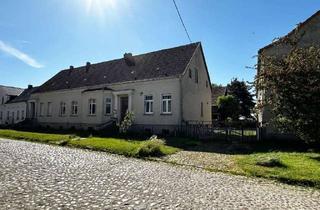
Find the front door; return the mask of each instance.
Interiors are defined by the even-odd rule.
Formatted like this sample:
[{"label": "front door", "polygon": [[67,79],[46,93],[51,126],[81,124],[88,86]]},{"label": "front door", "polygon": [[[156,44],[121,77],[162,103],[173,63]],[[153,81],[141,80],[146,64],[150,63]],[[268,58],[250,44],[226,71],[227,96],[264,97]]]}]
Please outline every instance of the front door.
[{"label": "front door", "polygon": [[122,122],[125,116],[128,109],[128,97],[126,96],[124,97],[120,97],[120,122]]}]

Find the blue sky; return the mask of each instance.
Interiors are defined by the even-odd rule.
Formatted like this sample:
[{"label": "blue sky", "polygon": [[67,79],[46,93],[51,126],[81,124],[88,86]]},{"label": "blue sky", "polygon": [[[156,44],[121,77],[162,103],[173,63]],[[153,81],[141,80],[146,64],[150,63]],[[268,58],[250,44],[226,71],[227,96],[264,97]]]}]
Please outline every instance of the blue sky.
[{"label": "blue sky", "polygon": [[[1,0],[0,15],[0,84],[14,86],[25,87],[29,84],[40,85],[62,69],[67,68],[71,65],[78,66],[84,65],[88,60],[93,63],[122,57],[124,52],[130,52],[137,54],[187,44],[188,40],[176,13],[172,0],[30,0],[26,1],[16,0]],[[234,77],[252,82],[255,72],[248,69],[244,66],[252,66],[256,63],[256,59],[252,58],[260,48],[268,44],[276,37],[284,35],[294,28],[296,24],[304,20],[320,9],[320,0],[188,0],[176,0],[178,6],[190,34],[192,41],[201,41],[203,46],[212,82],[220,84],[226,84]]]}]

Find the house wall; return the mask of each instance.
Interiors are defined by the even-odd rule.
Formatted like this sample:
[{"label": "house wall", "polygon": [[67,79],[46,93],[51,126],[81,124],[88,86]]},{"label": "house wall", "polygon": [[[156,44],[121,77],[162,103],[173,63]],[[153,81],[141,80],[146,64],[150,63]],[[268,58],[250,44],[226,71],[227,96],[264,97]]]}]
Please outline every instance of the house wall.
[{"label": "house wall", "polygon": [[[185,73],[182,77],[181,81],[182,99],[182,115],[184,121],[202,121],[211,122],[212,118],[212,114],[211,89],[210,79],[207,71],[203,53],[200,46],[199,46],[196,51],[187,68]],[[195,82],[195,74],[197,68],[198,70],[198,83]],[[201,103],[203,103],[203,115],[201,115]],[[189,72],[191,69],[191,79],[189,76]]]},{"label": "house wall", "polygon": [[[82,92],[88,88],[79,88],[79,89],[55,91],[51,92],[32,94],[31,99],[36,101],[37,107],[37,119],[40,124],[44,125],[49,125],[55,127],[61,127],[67,128],[74,126],[77,128],[84,128],[93,127],[108,121],[111,119],[112,115],[104,115],[105,101],[106,97],[112,97],[112,110],[118,110],[115,106],[115,100],[116,98],[110,90],[99,90],[86,92]],[[132,104],[131,108],[135,115],[135,124],[150,124],[173,125],[180,124],[181,120],[180,111],[180,83],[178,78],[174,78],[170,79],[163,79],[150,81],[132,82],[110,85],[109,87],[115,91],[128,90],[132,90]],[[161,113],[161,94],[172,94],[172,113],[165,115]],[[153,95],[153,108],[154,112],[151,116],[144,113],[144,95]],[[96,104],[97,114],[93,116],[89,116],[89,102],[88,104],[89,98],[96,99]],[[79,112],[77,116],[71,116],[71,101],[77,101]],[[66,102],[66,115],[60,116],[60,102]],[[47,115],[48,102],[52,102],[52,116]],[[44,103],[44,115],[40,116],[40,103]]]},{"label": "house wall", "polygon": [[[0,107],[2,107],[0,111],[2,111],[2,121],[0,118],[1,124],[13,124],[18,123],[22,121],[26,118],[26,103],[24,102],[17,102],[19,103],[15,103],[5,104]],[[1,112],[0,114],[1,115]],[[1,119],[1,116],[0,117]]]},{"label": "house wall", "polygon": [[[313,18],[302,26],[297,33],[297,35],[293,34],[290,35],[291,38],[300,37],[300,39],[298,43],[298,47],[320,46],[320,16],[318,15]],[[287,54],[291,49],[290,45],[284,44],[278,44],[280,45],[275,44],[262,50],[259,54],[259,60],[260,66],[259,64],[258,73],[263,67],[263,56],[272,56],[279,57]],[[275,137],[279,136],[276,128],[271,125],[273,124],[269,122],[272,118],[271,108],[270,106],[266,106],[260,110],[259,109],[258,116],[258,120],[260,125],[266,127],[266,135],[270,137]],[[268,97],[268,90],[258,90],[257,96],[259,100],[263,100]]]}]

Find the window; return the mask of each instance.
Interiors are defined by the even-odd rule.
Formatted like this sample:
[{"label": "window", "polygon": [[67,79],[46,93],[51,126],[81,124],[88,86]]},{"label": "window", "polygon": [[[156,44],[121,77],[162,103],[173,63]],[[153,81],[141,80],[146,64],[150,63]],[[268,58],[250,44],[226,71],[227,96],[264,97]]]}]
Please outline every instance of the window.
[{"label": "window", "polygon": [[44,103],[40,103],[40,116],[43,116],[44,114]]},{"label": "window", "polygon": [[189,69],[189,78],[192,78],[192,71],[193,70]]},{"label": "window", "polygon": [[2,97],[1,105],[2,104],[4,104],[4,97]]},{"label": "window", "polygon": [[66,113],[66,103],[65,102],[61,102],[60,105],[60,116],[64,116]]},{"label": "window", "polygon": [[147,95],[149,96],[145,96],[144,101],[144,110],[145,114],[153,114],[153,96],[151,95]]},{"label": "window", "polygon": [[7,120],[9,120],[10,116],[10,112],[8,110],[7,112]]},{"label": "window", "polygon": [[195,69],[195,83],[198,83],[199,82],[198,77],[198,69]]},{"label": "window", "polygon": [[162,113],[165,114],[170,114],[171,112],[171,105],[172,105],[171,103],[172,99],[171,95],[162,95]]},{"label": "window", "polygon": [[21,113],[21,118],[23,121],[25,117],[24,114],[24,110],[22,110]]},{"label": "window", "polygon": [[20,118],[20,111],[18,109],[17,114],[17,115],[16,119],[19,120]]},{"label": "window", "polygon": [[3,118],[3,112],[1,110],[0,115],[0,120],[4,119]]},{"label": "window", "polygon": [[203,117],[203,102],[201,102],[201,117]]},{"label": "window", "polygon": [[95,115],[96,113],[96,100],[94,99],[89,99],[89,115]]},{"label": "window", "polygon": [[107,97],[105,103],[105,113],[106,115],[110,115],[111,114],[112,104],[112,99],[109,97]]},{"label": "window", "polygon": [[15,118],[14,115],[15,117],[15,112],[12,112],[12,120],[13,122]]},{"label": "window", "polygon": [[47,116],[51,116],[52,114],[52,103],[50,102],[48,102],[47,107]]},{"label": "window", "polygon": [[72,101],[71,106],[71,115],[78,115],[78,102],[76,101]]}]

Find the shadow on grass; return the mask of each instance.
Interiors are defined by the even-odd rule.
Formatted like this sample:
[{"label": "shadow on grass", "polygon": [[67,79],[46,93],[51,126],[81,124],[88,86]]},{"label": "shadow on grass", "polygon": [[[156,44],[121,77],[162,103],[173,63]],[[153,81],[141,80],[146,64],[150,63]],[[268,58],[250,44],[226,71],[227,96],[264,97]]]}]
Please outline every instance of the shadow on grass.
[{"label": "shadow on grass", "polygon": [[[308,151],[316,152],[320,152],[319,148],[314,145],[310,145],[300,142],[294,140],[290,141],[289,140],[273,141],[258,141],[244,142],[238,141],[216,140],[210,140],[202,141],[194,139],[182,138],[167,138],[167,145],[179,148],[184,150],[191,151],[208,152],[226,154],[235,154],[233,155],[242,154],[249,154],[256,153],[275,152],[275,151],[282,152],[310,152]],[[313,158],[320,161],[320,156]]]}]

